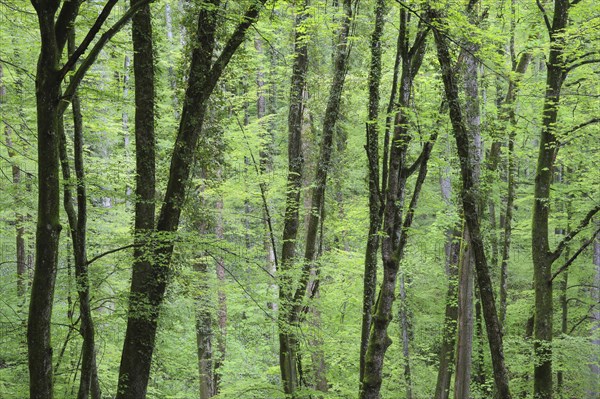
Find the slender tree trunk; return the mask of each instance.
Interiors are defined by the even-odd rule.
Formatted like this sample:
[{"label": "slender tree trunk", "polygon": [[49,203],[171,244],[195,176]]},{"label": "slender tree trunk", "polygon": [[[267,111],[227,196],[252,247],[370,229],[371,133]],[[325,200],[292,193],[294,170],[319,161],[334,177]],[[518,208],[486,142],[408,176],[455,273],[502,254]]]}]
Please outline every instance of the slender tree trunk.
[{"label": "slender tree trunk", "polygon": [[278,317],[280,366],[281,376],[284,392],[288,396],[293,397],[299,384],[297,362],[297,347],[298,343],[293,326],[289,324],[293,303],[292,269],[295,257],[299,220],[300,191],[302,182],[303,168],[302,141],[302,129],[304,114],[304,95],[308,62],[307,42],[303,36],[302,30],[307,17],[308,0],[304,0],[296,16],[294,39],[294,61],[292,71],[288,120],[288,168],[286,202],[283,232],[283,239],[279,279],[279,305],[280,309]]},{"label": "slender tree trunk", "polygon": [[382,381],[384,355],[391,342],[387,330],[392,317],[392,307],[395,297],[396,282],[399,266],[408,238],[408,230],[411,226],[420,191],[427,172],[427,164],[433,144],[433,140],[426,142],[420,157],[419,172],[408,210],[404,219],[402,214],[404,205],[406,181],[409,175],[406,156],[411,138],[408,129],[408,118],[413,80],[422,62],[426,31],[421,30],[417,32],[413,45],[409,48],[409,14],[402,7],[399,43],[402,57],[402,74],[400,82],[399,110],[396,117],[393,143],[390,152],[383,222],[386,235],[382,240],[382,253],[384,274],[378,298],[373,313],[372,324],[369,336],[359,396],[360,399],[378,399]]},{"label": "slender tree trunk", "polygon": [[378,232],[381,226],[381,216],[382,202],[380,198],[379,167],[379,134],[378,123],[380,94],[379,90],[381,78],[381,57],[382,53],[381,38],[383,33],[386,5],[384,0],[378,0],[375,7],[375,24],[371,39],[371,60],[369,72],[369,87],[368,120],[366,126],[366,146],[369,182],[369,229],[365,254],[363,284],[363,306],[359,370],[359,382],[363,379],[365,363],[365,358],[372,318],[372,310],[375,300],[377,273],[379,238]]},{"label": "slender tree trunk", "polygon": [[406,399],[412,399],[413,397],[412,391],[413,387],[411,370],[410,355],[409,347],[410,343],[411,327],[409,311],[407,299],[407,294],[405,280],[406,278],[403,272],[400,277],[399,291],[400,297],[400,308],[399,313],[401,338],[402,344],[402,350],[404,365],[404,371],[403,375],[406,388]]},{"label": "slender tree trunk", "polygon": [[[216,388],[215,384],[216,380],[213,365],[214,360],[213,343],[213,305],[211,300],[208,272],[208,265],[203,259],[194,265],[194,268],[197,273],[198,281],[198,294],[195,299],[196,313],[196,338],[199,378],[199,395],[200,399],[208,399],[212,397],[216,394]],[[208,234],[207,222],[202,222],[199,231],[200,236]],[[202,258],[207,254],[201,254]]]},{"label": "slender tree trunk", "polygon": [[[593,311],[591,316],[592,318],[591,330],[592,338],[592,352],[590,362],[590,370],[592,375],[593,381],[587,394],[589,399],[597,398],[600,394],[600,317],[600,310],[597,304]],[[592,301],[596,304],[600,303],[600,238],[598,235],[594,241],[593,263],[595,267],[594,274],[594,284],[595,288],[592,291]]]},{"label": "slender tree trunk", "polygon": [[[444,322],[442,334],[442,343],[440,351],[437,381],[434,399],[449,399],[450,395],[450,387],[454,360],[456,336],[458,313],[458,272],[462,246],[461,244],[460,231],[455,229],[447,232],[446,237],[445,251],[446,255],[446,272],[448,279],[448,288],[446,298],[446,302]],[[448,178],[448,187],[450,186]],[[447,198],[451,198],[448,194]]]},{"label": "slender tree trunk", "polygon": [[[478,200],[477,196],[476,175],[472,167],[474,156],[471,150],[470,138],[462,114],[462,109],[460,105],[457,85],[454,79],[449,51],[445,38],[437,27],[434,31],[439,63],[441,67],[444,86],[449,108],[450,118],[453,128],[459,154],[463,185],[462,186],[461,195],[466,222],[470,236],[470,244],[474,257],[478,285],[482,302],[492,361],[497,392],[500,398],[507,399],[511,397],[508,384],[508,375],[504,360],[502,334],[496,308],[491,280],[480,230],[480,226],[477,206]],[[430,11],[432,20],[442,22],[436,12]]]},{"label": "slender tree trunk", "polygon": [[456,366],[454,392],[455,399],[470,398],[470,390],[473,338],[473,265],[468,228],[463,228],[462,242],[463,248],[461,252],[458,275],[458,312],[457,325],[458,333],[456,353]]},{"label": "slender tree trunk", "polygon": [[[217,350],[214,363],[214,395],[219,394],[221,387],[222,368],[226,357],[227,318],[227,297],[225,291],[225,285],[226,283],[224,258],[218,257],[216,263],[216,275],[219,287],[217,291],[218,302],[217,307],[217,319],[218,333],[216,336]],[[215,205],[217,213],[215,228],[215,236],[220,240],[224,240],[223,211],[223,202],[222,198],[218,198]]]}]

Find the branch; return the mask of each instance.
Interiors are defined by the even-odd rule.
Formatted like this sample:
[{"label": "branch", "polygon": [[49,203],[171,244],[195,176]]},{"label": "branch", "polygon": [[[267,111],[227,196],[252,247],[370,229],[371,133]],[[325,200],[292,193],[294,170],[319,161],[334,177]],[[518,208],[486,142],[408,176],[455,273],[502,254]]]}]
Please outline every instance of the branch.
[{"label": "branch", "polygon": [[552,260],[556,260],[560,255],[565,248],[573,238],[585,228],[589,223],[594,215],[600,211],[600,205],[596,205],[593,209],[591,209],[580,223],[578,227],[572,231],[558,244],[557,249],[553,252],[551,252],[550,256]]},{"label": "branch", "polygon": [[[65,77],[69,70],[73,68],[79,59],[87,49],[109,16],[113,8],[116,4],[118,0],[108,0],[101,12],[81,43],[73,53],[59,72],[59,77],[61,80]],[[78,3],[75,1],[66,2],[64,8],[70,3]],[[62,17],[62,10],[61,15]]]},{"label": "branch", "polygon": [[72,77],[65,91],[58,109],[59,115],[61,115],[65,111],[82,79],[93,64],[97,58],[100,52],[109,40],[128,22],[138,10],[152,1],[153,0],[142,0],[131,7],[113,26],[103,33],[96,43],[90,51],[88,56],[81,64]]},{"label": "branch", "polygon": [[75,20],[77,18],[82,0],[73,0],[64,2],[56,21],[55,28],[55,35],[58,47],[61,53],[67,41],[69,33],[73,29]]},{"label": "branch", "polygon": [[140,247],[143,245],[141,244],[129,244],[125,246],[124,246],[114,249],[109,250],[96,256],[92,258],[86,262],[86,266],[107,255],[123,250],[135,247]]},{"label": "branch", "polygon": [[552,32],[552,26],[550,22],[546,12],[543,6],[540,1],[541,0],[536,0],[536,3],[538,7],[542,13],[544,20],[546,26],[549,34],[550,36]]},{"label": "branch", "polygon": [[35,81],[35,76],[30,72],[28,70],[17,65],[4,59],[0,58],[0,63],[3,63],[11,66],[14,68],[23,72],[30,78],[34,81]]},{"label": "branch", "polygon": [[581,246],[569,260],[555,272],[549,281],[550,283],[560,274],[568,268],[585,249],[595,240],[596,236],[600,233],[600,229],[597,229],[592,236],[581,245]]},{"label": "branch", "polygon": [[[249,27],[257,20],[260,10],[263,6],[266,0],[258,0],[246,11],[241,21],[233,32],[219,56],[211,68],[208,74],[207,81],[214,86],[223,72],[236,50],[245,38],[245,34]],[[212,90],[208,90],[207,92],[212,92]]]},{"label": "branch", "polygon": [[566,72],[569,72],[575,69],[584,65],[595,63],[600,63],[600,59],[588,59],[586,60],[585,60],[572,64],[566,68]]}]

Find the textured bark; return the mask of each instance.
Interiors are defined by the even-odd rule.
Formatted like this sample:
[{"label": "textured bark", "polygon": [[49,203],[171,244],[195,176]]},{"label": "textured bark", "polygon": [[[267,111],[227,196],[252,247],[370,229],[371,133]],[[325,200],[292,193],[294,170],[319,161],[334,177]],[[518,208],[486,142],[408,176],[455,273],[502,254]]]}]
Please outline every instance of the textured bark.
[{"label": "textured bark", "polygon": [[52,364],[52,349],[50,335],[50,327],[58,258],[58,246],[61,227],[59,216],[60,200],[58,148],[59,144],[58,120],[59,116],[58,108],[60,93],[59,61],[67,36],[58,37],[55,33],[55,16],[59,5],[57,1],[34,0],[32,3],[36,9],[41,37],[41,46],[36,75],[36,89],[38,152],[38,216],[36,234],[35,264],[30,302],[27,334],[30,383],[30,399],[53,399]]},{"label": "textured bark", "polygon": [[[153,43],[150,7],[145,4],[132,20],[133,62],[135,89],[135,125],[136,171],[134,237],[135,249],[129,303],[128,319],[119,372],[118,397],[124,398],[137,397],[145,397],[150,368],[152,348],[154,344],[152,321],[156,319],[158,310],[154,308],[150,296],[145,292],[147,285],[146,278],[153,273],[153,260],[150,255],[152,244],[152,232],[155,226],[155,172],[154,99],[155,95]],[[139,1],[133,0],[132,5]]]},{"label": "textured bark", "polygon": [[399,110],[397,114],[392,145],[390,152],[383,218],[383,229],[386,234],[382,240],[382,254],[384,274],[378,298],[373,312],[372,325],[368,342],[359,396],[360,399],[379,399],[382,380],[384,355],[391,342],[387,330],[392,317],[392,307],[395,297],[396,282],[399,266],[408,238],[408,230],[411,226],[420,191],[427,172],[427,164],[433,144],[433,140],[427,142],[424,146],[420,159],[419,172],[410,203],[406,215],[402,215],[406,193],[406,181],[409,175],[406,156],[411,137],[408,129],[410,100],[413,80],[420,67],[423,57],[424,43],[426,31],[419,30],[416,35],[413,46],[409,48],[409,16],[403,8],[401,14],[400,38],[402,61],[402,73],[400,81]]},{"label": "textured bark", "polygon": [[160,308],[163,301],[169,275],[169,267],[175,243],[174,236],[179,224],[182,206],[185,200],[185,193],[194,159],[195,150],[201,133],[208,100],[229,61],[245,37],[246,32],[257,18],[264,1],[260,0],[252,4],[245,13],[242,20],[234,30],[216,60],[212,62],[219,9],[219,1],[214,0],[211,7],[203,7],[198,13],[198,29],[192,51],[190,71],[179,128],[172,155],[168,180],[162,206],[157,220],[156,229],[159,236],[151,251],[152,263],[148,270],[142,270],[132,282],[130,301],[134,306],[141,301],[147,306],[143,316],[140,310],[130,306],[127,330],[122,356],[117,399],[145,397]]},{"label": "textured bark", "polygon": [[[501,326],[498,319],[491,280],[480,230],[480,225],[477,206],[478,202],[475,172],[472,167],[474,154],[472,154],[469,135],[462,115],[463,111],[459,101],[457,84],[454,79],[449,51],[445,38],[437,27],[434,31],[439,63],[441,67],[444,86],[449,108],[449,112],[459,154],[462,180],[461,196],[466,223],[469,230],[471,250],[473,251],[478,285],[482,302],[496,386],[499,398],[507,399],[511,397],[508,384],[508,375],[504,360]],[[430,11],[431,16],[434,21],[444,23],[436,12]]]},{"label": "textured bark", "polygon": [[458,294],[458,267],[461,255],[460,231],[456,230],[447,232],[445,248],[446,258],[446,265],[448,280],[448,288],[446,296],[446,301],[444,321],[442,336],[442,344],[440,350],[438,374],[434,399],[448,399],[449,397],[451,380],[454,360],[456,336],[458,312],[457,300]]},{"label": "textured bark", "polygon": [[369,229],[365,254],[363,284],[363,301],[359,371],[359,382],[363,379],[365,358],[372,319],[372,309],[375,302],[378,257],[379,237],[378,233],[381,226],[381,216],[382,202],[380,198],[379,167],[379,132],[378,125],[380,94],[379,90],[381,78],[381,57],[382,53],[381,38],[383,33],[386,5],[384,0],[378,0],[375,7],[375,24],[371,39],[371,58],[368,85],[369,89],[368,118],[366,126],[366,148],[368,166],[369,186]]},{"label": "textured bark", "polygon": [[458,274],[458,309],[457,326],[458,334],[457,338],[456,359],[454,394],[455,399],[470,398],[471,369],[472,359],[473,337],[473,266],[469,232],[465,225],[463,229],[462,241],[463,249],[461,252],[460,263]]},{"label": "textured bark", "polygon": [[[349,49],[347,43],[350,27],[350,21],[352,13],[351,0],[344,0],[344,18],[341,25],[339,36],[339,42],[336,49],[335,58],[334,74],[324,118],[322,137],[319,156],[317,163],[310,204],[310,211],[307,217],[307,222],[305,246],[305,250],[301,275],[292,297],[291,309],[286,311],[289,325],[293,328],[297,326],[301,319],[304,311],[303,302],[306,296],[313,298],[318,295],[318,270],[314,269],[314,263],[317,257],[317,241],[320,223],[323,213],[326,183],[332,157],[335,128],[339,113],[342,92],[345,80]],[[326,391],[328,386],[326,379],[324,356],[316,355],[317,363],[314,368],[315,379],[315,385],[319,390]],[[311,270],[314,270],[315,280],[309,287],[309,283],[311,275]],[[298,358],[298,354],[290,354],[290,358]],[[293,352],[298,346],[289,348]],[[289,394],[294,395],[293,389]],[[316,348],[317,353],[320,348]]]},{"label": "textured bark", "polygon": [[288,120],[288,168],[286,202],[283,232],[283,239],[279,279],[279,301],[280,311],[278,315],[280,369],[282,382],[285,394],[293,397],[298,386],[297,348],[298,342],[292,327],[289,322],[293,304],[293,289],[291,271],[294,263],[299,222],[300,191],[302,183],[303,167],[302,142],[302,130],[304,114],[304,95],[308,62],[307,42],[302,33],[303,25],[307,18],[308,0],[305,0],[296,16],[294,39],[294,60],[292,71]]},{"label": "textured bark", "polygon": [[88,53],[85,59],[71,77],[63,95],[60,89],[61,83],[69,71],[76,63],[94,40],[117,1],[109,0],[79,46],[64,65],[60,68],[60,59],[81,4],[81,0],[65,1],[59,11],[60,0],[30,0],[35,9],[39,25],[41,44],[36,74],[36,92],[38,151],[38,216],[36,233],[35,264],[29,312],[27,333],[31,399],[52,399],[52,349],[50,339],[50,325],[57,268],[59,235],[61,230],[59,214],[60,203],[59,170],[59,149],[61,137],[59,122],[78,86],[104,46],[129,20],[137,9],[130,9],[109,29],[102,34]]},{"label": "textured bark", "polygon": [[409,348],[410,344],[411,326],[407,298],[407,294],[405,280],[406,278],[403,272],[400,277],[399,289],[400,303],[400,309],[399,313],[401,338],[402,344],[402,351],[404,366],[404,371],[403,375],[406,388],[406,399],[413,399],[412,388],[412,377],[410,361],[410,353]]},{"label": "textured bark", "polygon": [[550,193],[556,153],[558,146],[555,130],[560,99],[560,92],[565,76],[562,63],[562,57],[564,45],[561,35],[568,24],[568,10],[570,5],[568,0],[555,0],[553,21],[549,32],[551,44],[547,64],[546,91],[544,101],[542,120],[542,129],[539,141],[539,149],[534,190],[534,205],[532,223],[532,239],[533,275],[535,295],[534,348],[535,359],[534,366],[534,398],[539,399],[551,399],[553,391],[552,359],[553,309],[553,289],[550,281],[552,273],[551,266],[556,258],[550,251],[548,232]]},{"label": "textured bark", "polygon": [[[201,261],[193,266],[198,275],[198,291],[199,293],[195,299],[196,313],[196,341],[198,361],[199,379],[199,395],[200,399],[208,399],[216,395],[215,376],[213,366],[214,355],[213,350],[213,337],[214,335],[212,327],[213,321],[213,305],[210,300],[210,288],[208,284],[208,266],[205,262]],[[208,234],[208,229],[204,226],[198,232],[202,235]]]},{"label": "textured bark", "polygon": [[[216,260],[216,275],[219,286],[217,293],[218,300],[217,309],[217,319],[218,333],[216,336],[217,350],[214,363],[214,395],[219,394],[221,387],[221,377],[222,373],[221,369],[225,361],[226,355],[227,318],[227,298],[224,290],[225,280],[225,268],[224,259],[219,256]],[[220,197],[216,202],[215,207],[217,211],[217,217],[215,227],[215,235],[217,239],[224,240],[223,211],[223,201]]]}]

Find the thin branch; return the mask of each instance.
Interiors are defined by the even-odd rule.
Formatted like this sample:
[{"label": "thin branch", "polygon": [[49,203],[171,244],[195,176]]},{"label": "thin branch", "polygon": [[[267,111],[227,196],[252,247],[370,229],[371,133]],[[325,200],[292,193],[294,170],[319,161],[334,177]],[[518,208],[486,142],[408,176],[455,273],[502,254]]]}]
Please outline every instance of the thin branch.
[{"label": "thin branch", "polygon": [[584,65],[596,63],[600,63],[600,59],[588,59],[586,60],[585,60],[572,64],[566,68],[566,71],[569,72],[575,69]]},{"label": "thin branch", "polygon": [[110,15],[113,8],[116,4],[118,0],[108,0],[101,12],[81,43],[69,58],[59,73],[60,79],[64,78],[68,72],[73,68],[79,59],[86,51],[93,40],[96,36],[106,20]]},{"label": "thin branch", "polygon": [[555,278],[569,267],[586,248],[595,240],[596,236],[600,233],[600,229],[597,229],[591,237],[591,238],[585,241],[581,246],[568,261],[555,272],[549,281],[550,284]]},{"label": "thin branch", "polygon": [[83,78],[89,69],[94,63],[100,52],[109,40],[126,25],[136,12],[144,6],[150,3],[153,0],[141,0],[130,7],[130,9],[113,25],[107,31],[103,33],[90,51],[86,59],[82,62],[77,70],[74,74],[64,92],[58,111],[60,116],[65,111]]},{"label": "thin branch", "polygon": [[141,244],[129,244],[125,246],[124,246],[114,249],[109,250],[96,256],[92,258],[86,262],[86,265],[89,265],[99,259],[110,254],[123,250],[135,247],[140,247],[143,245]]},{"label": "thin branch", "polygon": [[12,67],[25,73],[27,75],[26,76],[35,81],[35,76],[27,70],[15,64],[4,59],[0,58],[0,63],[3,63],[12,66]]},{"label": "thin branch", "polygon": [[567,235],[564,238],[558,245],[556,250],[550,253],[551,260],[556,260],[560,256],[562,252],[572,239],[584,229],[589,223],[594,215],[600,211],[600,205],[597,205],[593,208],[592,208],[582,220],[577,228],[572,231]]},{"label": "thin branch", "polygon": [[541,3],[540,0],[536,0],[536,3],[538,7],[542,13],[544,20],[546,26],[548,31],[549,35],[551,35],[553,29],[546,12],[545,9]]},{"label": "thin branch", "polygon": [[578,130],[591,124],[598,123],[600,122],[600,118],[594,118],[573,127],[571,130],[570,130],[566,132],[566,134],[570,134]]}]

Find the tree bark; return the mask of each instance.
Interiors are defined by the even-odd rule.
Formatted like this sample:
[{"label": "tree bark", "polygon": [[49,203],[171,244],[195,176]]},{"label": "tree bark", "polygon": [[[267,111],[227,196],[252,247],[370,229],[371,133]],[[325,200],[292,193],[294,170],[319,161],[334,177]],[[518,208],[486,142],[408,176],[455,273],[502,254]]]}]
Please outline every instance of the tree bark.
[{"label": "tree bark", "polygon": [[381,39],[383,33],[386,5],[384,0],[378,0],[375,7],[375,24],[371,39],[371,59],[368,85],[369,89],[368,118],[366,126],[366,144],[365,148],[367,156],[369,183],[369,229],[365,254],[363,284],[363,302],[359,370],[359,382],[363,379],[365,363],[365,358],[372,319],[372,310],[375,300],[377,273],[379,238],[378,232],[381,226],[381,216],[382,202],[380,198],[379,167],[379,131],[378,124],[380,93],[382,44]]},{"label": "tree bark", "polygon": [[[193,46],[190,71],[179,128],[173,151],[166,190],[156,225],[157,237],[151,251],[151,267],[140,272],[132,282],[130,301],[134,306],[130,306],[128,322],[119,375],[119,387],[116,399],[137,398],[145,397],[153,350],[160,307],[163,301],[169,275],[169,267],[175,243],[175,236],[178,226],[197,143],[201,134],[208,101],[219,79],[234,53],[243,41],[247,30],[256,20],[265,0],[258,0],[249,7],[224,46],[219,56],[212,62],[216,36],[217,24],[220,2],[213,0],[210,5],[200,9],[198,17],[198,28],[195,38],[197,45]],[[147,311],[142,315],[135,305],[141,301],[147,306]]]},{"label": "tree bark", "polygon": [[296,351],[298,343],[293,326],[289,324],[293,303],[293,280],[291,275],[296,251],[296,242],[299,224],[300,191],[302,183],[303,168],[302,141],[302,130],[304,114],[304,95],[308,65],[307,41],[302,33],[303,25],[308,17],[307,10],[309,2],[304,0],[301,7],[296,16],[294,38],[294,60],[292,71],[288,120],[288,168],[286,202],[283,232],[283,239],[279,278],[279,304],[280,310],[278,315],[280,368],[281,376],[284,392],[287,396],[293,397],[299,384],[297,364],[298,360]]},{"label": "tree bark", "polygon": [[390,152],[383,221],[383,229],[386,234],[382,239],[382,254],[384,274],[382,283],[373,313],[371,330],[369,336],[359,396],[360,399],[375,399],[379,398],[382,381],[384,355],[391,342],[387,330],[392,317],[392,307],[395,297],[396,282],[399,266],[408,238],[408,230],[412,224],[415,209],[417,205],[421,188],[427,174],[427,164],[433,144],[433,140],[428,141],[424,146],[420,157],[419,172],[406,216],[402,217],[408,175],[407,154],[411,136],[408,129],[410,101],[413,81],[420,67],[423,57],[426,31],[420,28],[415,37],[414,44],[409,48],[409,15],[403,7],[401,11],[400,39],[402,60],[402,73],[400,81],[399,110],[397,114],[392,145]]},{"label": "tree bark", "polygon": [[550,279],[552,274],[551,267],[555,259],[550,250],[548,233],[550,192],[554,167],[555,158],[558,146],[555,130],[558,114],[561,87],[566,76],[563,70],[562,57],[564,46],[562,35],[568,23],[568,11],[570,4],[568,0],[555,0],[553,21],[549,32],[551,43],[547,65],[546,89],[543,108],[542,129],[539,141],[539,149],[534,190],[534,205],[532,221],[532,251],[534,275],[535,307],[534,334],[534,398],[539,399],[551,399],[553,391],[552,358],[553,298],[553,291]]},{"label": "tree bark", "polygon": [[[471,250],[473,251],[478,282],[488,337],[497,392],[499,397],[505,399],[510,399],[507,370],[504,361],[502,334],[496,308],[491,280],[480,230],[480,226],[477,206],[478,200],[475,173],[472,167],[474,156],[471,150],[469,135],[463,119],[461,106],[459,100],[457,84],[454,79],[449,51],[445,38],[437,27],[434,31],[439,63],[441,67],[444,86],[449,108],[449,112],[459,154],[462,180],[462,186],[461,195],[466,223],[469,230]],[[431,11],[432,20],[443,23],[437,12]]]},{"label": "tree bark", "polygon": [[[154,308],[149,294],[145,291],[147,284],[146,279],[153,274],[154,262],[151,255],[153,245],[152,232],[155,226],[155,155],[154,118],[155,96],[153,41],[150,5],[145,5],[132,19],[133,64],[135,91],[135,126],[136,172],[134,238],[134,259],[132,271],[127,327],[119,371],[118,396],[123,398],[136,397],[145,397],[151,360],[151,348],[154,344],[152,322],[157,316],[158,309]],[[131,0],[132,7],[140,0]]]}]

